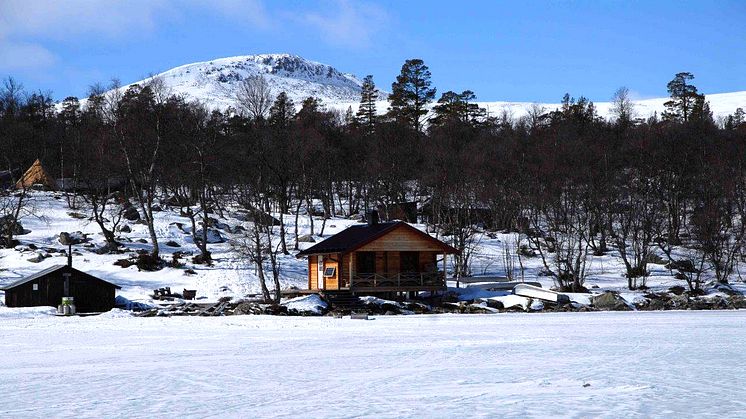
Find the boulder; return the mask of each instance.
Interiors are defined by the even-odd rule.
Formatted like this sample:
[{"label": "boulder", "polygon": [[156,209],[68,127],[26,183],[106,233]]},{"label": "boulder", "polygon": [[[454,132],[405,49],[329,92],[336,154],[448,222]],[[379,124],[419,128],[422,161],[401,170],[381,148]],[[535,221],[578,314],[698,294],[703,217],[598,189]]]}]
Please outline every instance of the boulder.
[{"label": "boulder", "polygon": [[487,300],[485,302],[488,307],[500,310],[504,309],[504,305],[501,301],[489,299],[485,299]]},{"label": "boulder", "polygon": [[654,253],[649,253],[646,258],[646,262],[648,263],[662,265],[664,265],[668,262],[664,258]]},{"label": "boulder", "polygon": [[132,231],[130,226],[125,224],[126,225],[122,225],[119,229],[119,232],[124,233],[129,233]]},{"label": "boulder", "polygon": [[665,265],[666,268],[670,270],[679,270],[680,272],[691,273],[695,273],[699,271],[696,269],[693,261],[688,259],[682,259],[680,260],[675,260]]},{"label": "boulder", "polygon": [[712,286],[718,291],[724,293],[728,295],[742,295],[742,293],[736,289],[735,289],[729,284],[725,283],[715,282]]},{"label": "boulder", "polygon": [[[209,244],[222,243],[226,241],[226,240],[217,229],[209,228],[207,231],[207,243]],[[203,231],[204,230],[200,229],[196,231],[196,240],[201,242],[203,234]]]},{"label": "boulder", "polygon": [[611,291],[607,291],[599,295],[591,296],[591,302],[593,306],[601,310],[612,311],[625,311],[630,309],[626,303],[619,295]]},{"label": "boulder", "polygon": [[669,288],[669,292],[676,295],[681,295],[687,290],[682,286],[677,285]]},{"label": "boulder", "polygon": [[318,294],[312,294],[295,298],[282,303],[282,306],[286,307],[288,313],[293,315],[310,316],[316,316],[325,314],[329,307],[327,302],[322,299]]},{"label": "boulder", "polygon": [[123,268],[127,268],[136,264],[135,262],[129,259],[119,259],[113,263],[115,266],[119,266]]},{"label": "boulder", "polygon": [[746,298],[743,297],[745,296],[739,295],[734,295],[729,297],[729,303],[731,307],[738,309],[746,309]]},{"label": "boulder", "polygon": [[39,263],[43,261],[48,256],[42,253],[37,253],[34,257],[27,259],[28,262],[35,263]]},{"label": "boulder", "polygon": [[172,240],[169,241],[164,244],[169,247],[173,247],[177,248],[182,246],[177,242]]},{"label": "boulder", "polygon": [[671,297],[670,302],[670,308],[675,309],[684,310],[690,308],[690,302],[688,297],[685,293],[681,295],[675,295]]},{"label": "boulder", "polygon": [[13,226],[13,219],[10,215],[6,216],[0,217],[0,234],[6,235],[8,231],[12,229],[12,233],[14,236],[18,235],[22,235],[30,233],[30,230],[25,230],[19,221],[17,220]]},{"label": "boulder", "polygon": [[302,243],[314,243],[316,242],[312,235],[310,234],[305,234],[307,235],[302,235],[298,237],[297,242]]},{"label": "boulder", "polygon": [[140,219],[140,215],[136,208],[132,206],[130,206],[124,211],[122,215],[126,220],[131,221],[136,221]]},{"label": "boulder", "polygon": [[213,227],[222,230],[230,231],[230,227],[228,224],[224,223],[217,219],[209,216],[208,221],[208,227]]},{"label": "boulder", "polygon": [[70,233],[65,232],[61,232],[58,237],[59,242],[63,245],[75,245],[83,243],[88,241],[87,236],[83,233],[79,231],[74,232]]},{"label": "boulder", "polygon": [[651,299],[646,307],[649,310],[664,310],[666,307],[665,302],[661,299]]}]

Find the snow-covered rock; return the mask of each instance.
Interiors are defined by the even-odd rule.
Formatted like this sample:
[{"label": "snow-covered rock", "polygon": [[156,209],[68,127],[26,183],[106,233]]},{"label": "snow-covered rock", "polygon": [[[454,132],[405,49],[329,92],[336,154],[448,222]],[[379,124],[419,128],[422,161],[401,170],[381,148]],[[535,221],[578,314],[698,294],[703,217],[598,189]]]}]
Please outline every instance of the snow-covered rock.
[{"label": "snow-covered rock", "polygon": [[74,231],[76,232],[69,233],[65,232],[61,232],[58,237],[58,241],[63,245],[74,245],[83,243],[88,240],[86,235],[80,231]]},{"label": "snow-covered rock", "polygon": [[[217,229],[208,228],[207,233],[207,243],[209,244],[224,243],[226,240]],[[195,234],[197,241],[201,241],[204,233],[202,229],[198,229]]]},{"label": "snow-covered rock", "polygon": [[289,311],[293,311],[302,315],[322,315],[328,307],[327,303],[317,294],[310,294],[312,295],[303,296],[292,299],[282,303]]}]

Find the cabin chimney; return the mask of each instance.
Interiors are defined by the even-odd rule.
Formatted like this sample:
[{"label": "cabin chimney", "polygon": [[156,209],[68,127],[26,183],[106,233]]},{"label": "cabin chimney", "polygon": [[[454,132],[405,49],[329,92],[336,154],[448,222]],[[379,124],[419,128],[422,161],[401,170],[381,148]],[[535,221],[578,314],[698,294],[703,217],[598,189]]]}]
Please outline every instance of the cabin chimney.
[{"label": "cabin chimney", "polygon": [[68,259],[67,263],[68,267],[72,268],[72,244],[69,244],[68,247],[68,252],[67,257],[68,255]]},{"label": "cabin chimney", "polygon": [[368,215],[368,225],[370,226],[374,226],[378,224],[379,222],[379,218],[378,211],[376,210],[371,210]]}]

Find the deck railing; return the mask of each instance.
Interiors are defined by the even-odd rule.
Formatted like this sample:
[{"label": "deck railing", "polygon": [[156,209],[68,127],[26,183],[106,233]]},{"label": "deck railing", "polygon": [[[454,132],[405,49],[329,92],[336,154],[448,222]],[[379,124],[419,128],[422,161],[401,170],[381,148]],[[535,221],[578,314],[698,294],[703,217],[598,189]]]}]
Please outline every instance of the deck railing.
[{"label": "deck railing", "polygon": [[406,287],[438,287],[445,286],[445,279],[442,272],[415,272],[413,273],[394,273],[390,274],[386,273],[357,273],[353,274],[350,286],[352,288]]}]

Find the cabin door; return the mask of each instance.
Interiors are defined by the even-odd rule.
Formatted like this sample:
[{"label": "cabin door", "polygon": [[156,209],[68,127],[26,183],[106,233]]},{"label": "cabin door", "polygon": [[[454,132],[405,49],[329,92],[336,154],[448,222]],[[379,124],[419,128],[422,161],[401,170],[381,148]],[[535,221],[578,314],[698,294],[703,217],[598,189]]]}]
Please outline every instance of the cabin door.
[{"label": "cabin door", "polygon": [[318,285],[318,289],[325,289],[324,266],[324,259],[322,255],[317,256],[317,271]]}]

